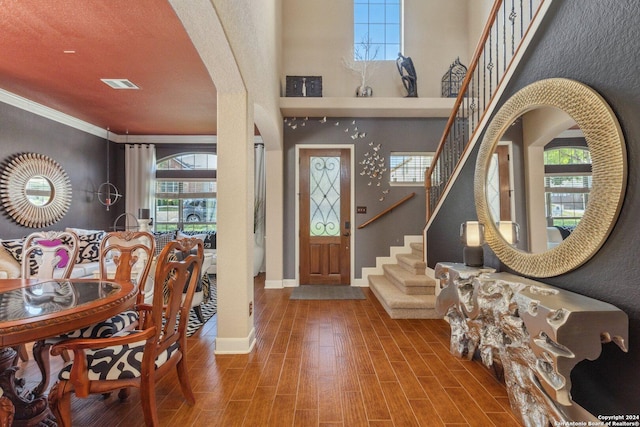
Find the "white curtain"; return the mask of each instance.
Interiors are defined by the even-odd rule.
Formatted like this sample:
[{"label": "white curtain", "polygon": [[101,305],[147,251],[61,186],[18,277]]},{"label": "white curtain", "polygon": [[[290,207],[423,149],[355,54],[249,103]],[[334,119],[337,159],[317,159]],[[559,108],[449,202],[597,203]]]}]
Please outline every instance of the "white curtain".
[{"label": "white curtain", "polygon": [[155,145],[151,144],[125,144],[125,172],[126,176],[125,201],[125,211],[134,215],[137,219],[138,213],[138,209],[143,208],[150,209],[151,217],[154,217],[155,197],[155,184],[156,162]]},{"label": "white curtain", "polygon": [[254,273],[258,273],[255,270],[262,271],[264,260],[265,216],[266,190],[265,168],[264,157],[264,144],[255,144],[254,148],[255,150],[254,160],[255,164],[254,187],[254,222],[255,244],[258,249],[258,259],[255,260]]}]

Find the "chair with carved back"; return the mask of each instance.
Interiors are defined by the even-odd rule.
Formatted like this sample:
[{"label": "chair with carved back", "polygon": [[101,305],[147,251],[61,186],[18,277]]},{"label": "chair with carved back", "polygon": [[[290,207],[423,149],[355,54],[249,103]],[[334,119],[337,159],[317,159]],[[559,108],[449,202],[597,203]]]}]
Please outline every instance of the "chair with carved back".
[{"label": "chair with carved back", "polygon": [[[70,277],[74,266],[79,249],[79,240],[77,234],[71,231],[44,231],[32,233],[25,238],[22,249],[21,277],[25,279],[66,279]],[[23,344],[15,348],[20,359],[27,361],[28,357],[25,344]],[[44,376],[45,372],[40,359],[34,354],[35,360]]]},{"label": "chair with carved back", "polygon": [[[120,390],[120,399],[128,397],[128,387],[139,387],[145,424],[149,426],[158,426],[157,407],[155,391],[156,381],[175,367],[183,395],[189,404],[195,404],[195,397],[191,388],[186,361],[187,349],[186,333],[190,306],[200,273],[203,245],[194,238],[168,243],[158,257],[154,283],[153,303],[135,305],[139,315],[138,329],[123,332],[109,338],[89,339],[72,339],[54,345],[51,351],[54,355],[66,350],[73,352],[73,361],[65,366],[59,374],[59,379],[50,390],[49,402],[60,427],[72,426],[70,400],[71,392],[82,398],[95,394]],[[174,251],[190,252],[195,246],[197,254],[190,254],[182,261],[175,260]]]},{"label": "chair with carved back", "polygon": [[64,279],[70,277],[78,252],[78,237],[74,232],[68,231],[59,232],[55,231],[46,231],[42,232],[35,232],[26,237],[23,245],[21,271],[22,269],[22,278],[37,278],[41,279],[60,278]]},{"label": "chair with carved back", "polygon": [[[99,259],[100,265],[100,278],[104,280],[125,281],[134,281],[140,284],[137,302],[141,303],[144,299],[144,288],[155,249],[155,240],[149,232],[127,231],[115,231],[107,233],[101,242]],[[36,342],[34,346],[34,356],[42,372],[43,381],[36,387],[35,392],[44,392],[48,384],[49,374],[49,350],[51,346],[65,339],[74,338],[96,338],[107,337],[124,330],[134,329],[138,323],[138,313],[133,310],[127,310],[109,319],[87,327],[57,336]]]}]

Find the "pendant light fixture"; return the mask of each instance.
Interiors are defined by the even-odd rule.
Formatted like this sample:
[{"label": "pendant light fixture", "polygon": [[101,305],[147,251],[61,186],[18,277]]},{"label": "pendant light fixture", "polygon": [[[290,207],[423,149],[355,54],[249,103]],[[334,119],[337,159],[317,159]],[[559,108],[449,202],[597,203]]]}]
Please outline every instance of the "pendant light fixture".
[{"label": "pendant light fixture", "polygon": [[106,210],[109,211],[110,207],[116,203],[122,196],[122,195],[114,184],[110,182],[109,177],[110,168],[109,141],[109,128],[107,128],[107,136],[106,140],[107,146],[107,180],[99,186],[97,193],[98,200],[102,205],[106,206]]}]

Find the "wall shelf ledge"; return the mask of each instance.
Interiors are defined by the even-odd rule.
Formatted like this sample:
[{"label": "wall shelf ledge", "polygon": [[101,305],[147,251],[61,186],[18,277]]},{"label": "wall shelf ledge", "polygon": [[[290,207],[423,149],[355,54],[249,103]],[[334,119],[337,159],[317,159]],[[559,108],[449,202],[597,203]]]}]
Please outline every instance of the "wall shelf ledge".
[{"label": "wall shelf ledge", "polygon": [[280,97],[280,109],[283,117],[372,117],[419,118],[448,118],[455,102],[455,98],[415,98],[393,97],[357,97]]}]

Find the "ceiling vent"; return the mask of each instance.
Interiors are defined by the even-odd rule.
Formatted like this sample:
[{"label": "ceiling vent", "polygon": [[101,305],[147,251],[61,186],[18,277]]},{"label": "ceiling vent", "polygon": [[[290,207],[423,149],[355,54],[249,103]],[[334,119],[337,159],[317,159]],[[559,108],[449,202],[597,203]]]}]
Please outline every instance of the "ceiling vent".
[{"label": "ceiling vent", "polygon": [[103,82],[109,86],[114,89],[139,89],[139,87],[127,79],[101,79],[102,83]]}]

